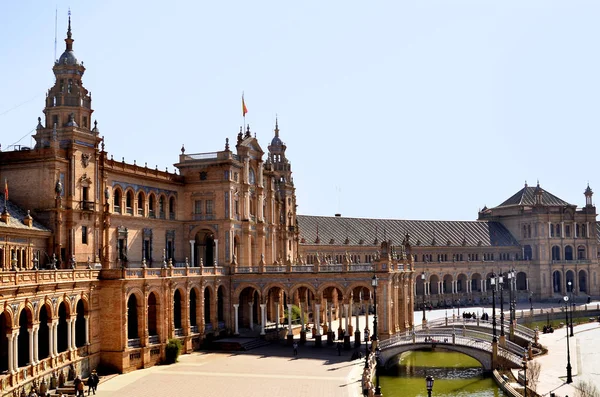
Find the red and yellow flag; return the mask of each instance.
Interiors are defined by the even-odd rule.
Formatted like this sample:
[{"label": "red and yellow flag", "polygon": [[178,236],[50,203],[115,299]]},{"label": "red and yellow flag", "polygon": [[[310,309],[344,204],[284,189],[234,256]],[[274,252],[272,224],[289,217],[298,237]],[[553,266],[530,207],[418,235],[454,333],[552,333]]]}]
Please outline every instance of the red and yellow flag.
[{"label": "red and yellow flag", "polygon": [[248,112],[244,99],[244,95],[242,95],[242,108],[243,116],[244,118],[247,112]]},{"label": "red and yellow flag", "polygon": [[8,201],[8,185],[7,178],[5,178],[5,201]]}]

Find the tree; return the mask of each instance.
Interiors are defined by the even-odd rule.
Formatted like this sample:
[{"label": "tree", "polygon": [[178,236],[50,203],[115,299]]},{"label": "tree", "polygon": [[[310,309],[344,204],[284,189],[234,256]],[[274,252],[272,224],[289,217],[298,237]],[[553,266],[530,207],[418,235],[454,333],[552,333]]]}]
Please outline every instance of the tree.
[{"label": "tree", "polygon": [[535,361],[532,361],[528,363],[527,370],[527,379],[531,389],[536,392],[537,385],[541,371],[541,366],[539,362]]},{"label": "tree", "polygon": [[600,397],[600,390],[590,381],[579,381],[574,388],[576,388],[575,397]]}]

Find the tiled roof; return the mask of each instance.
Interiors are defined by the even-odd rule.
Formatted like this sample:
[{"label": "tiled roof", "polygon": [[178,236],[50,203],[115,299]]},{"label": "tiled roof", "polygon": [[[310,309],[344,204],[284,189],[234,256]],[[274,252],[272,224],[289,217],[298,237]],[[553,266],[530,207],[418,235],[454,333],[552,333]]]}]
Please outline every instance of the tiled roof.
[{"label": "tiled roof", "polygon": [[[534,193],[537,187],[526,186],[511,197],[498,206],[499,207],[511,206],[516,205],[524,205],[531,206],[535,205],[535,197]],[[572,205],[565,201],[542,189],[542,205],[551,206],[570,206]]]},{"label": "tiled roof", "polygon": [[503,225],[497,222],[479,221],[434,221],[375,219],[334,217],[297,215],[301,244],[314,244],[317,239],[317,231],[321,245],[374,245],[376,238],[379,244],[385,240],[391,240],[393,245],[399,245],[404,239],[407,232],[410,237],[409,243],[413,246],[447,246],[449,241],[449,246],[509,246],[518,245],[517,241]]},{"label": "tiled roof", "polygon": [[4,195],[5,194],[1,194],[0,207],[0,212],[4,211],[5,205],[10,216],[8,223],[0,222],[0,230],[4,230],[9,228],[14,229],[22,229],[42,231],[51,231],[33,218],[33,223],[31,228],[23,223],[23,220],[27,217],[27,212],[10,201],[6,202]]}]

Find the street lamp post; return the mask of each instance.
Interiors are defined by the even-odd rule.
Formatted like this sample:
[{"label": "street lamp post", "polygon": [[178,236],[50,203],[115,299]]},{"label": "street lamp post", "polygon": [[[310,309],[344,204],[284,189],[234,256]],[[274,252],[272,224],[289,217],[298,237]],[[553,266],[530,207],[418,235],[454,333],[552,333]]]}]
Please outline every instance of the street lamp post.
[{"label": "street lamp post", "polygon": [[527,359],[525,356],[522,361],[524,373],[524,397],[527,397]]},{"label": "street lamp post", "polygon": [[533,305],[532,300],[533,292],[531,291],[529,293],[530,311],[532,312],[533,315]]},{"label": "street lamp post", "polygon": [[428,397],[431,397],[432,389],[433,389],[434,379],[431,375],[428,375],[426,378],[426,385]]},{"label": "street lamp post", "polygon": [[381,366],[380,359],[380,353],[381,351],[378,345],[375,352],[376,356],[376,381],[375,396],[381,396],[380,379],[379,380],[380,374],[380,364]]},{"label": "street lamp post", "polygon": [[370,333],[370,331],[367,327],[364,332],[365,332],[364,338],[365,342],[365,368],[368,368],[369,366],[369,357],[368,344]]},{"label": "street lamp post", "polygon": [[375,347],[378,347],[378,325],[377,304],[377,293],[378,279],[376,275],[374,275],[372,279],[372,284],[374,291],[374,314],[373,327],[374,331],[372,340],[375,342]]},{"label": "street lamp post", "polygon": [[[567,329],[567,365],[566,370],[567,368],[567,376],[566,383],[568,384],[572,383],[572,375],[571,371],[572,371],[570,360],[570,356],[569,335],[569,331],[567,327]],[[565,306],[566,320],[568,325],[568,318],[569,320],[568,311],[568,304],[569,298],[568,296],[564,296]]]},{"label": "street lamp post", "polygon": [[496,322],[496,316],[495,307],[496,309],[495,300],[496,276],[496,275],[492,273],[490,280],[490,284],[492,288],[492,293],[493,297],[492,302],[493,315],[492,319],[493,335],[493,343],[497,343]]},{"label": "street lamp post", "polygon": [[[570,324],[568,321],[567,323],[570,327],[570,336],[572,337],[574,336],[573,327],[573,311],[571,308],[570,319]],[[568,281],[568,289],[570,300],[573,301],[572,296],[572,282],[570,281]],[[571,304],[574,306],[574,303]],[[567,310],[568,312],[568,308],[567,306]]]},{"label": "street lamp post", "polygon": [[504,278],[502,273],[501,271],[498,277],[498,281],[500,292],[500,301],[501,309],[500,307],[501,312],[500,316],[501,326],[501,337],[505,337],[504,328],[504,322],[503,301],[503,296],[504,282]]},{"label": "street lamp post", "polygon": [[516,311],[515,313],[516,308],[515,303],[513,300],[513,286],[515,279],[515,274],[514,267],[508,271],[507,275],[509,283],[509,319],[510,323],[509,327],[510,337],[512,341],[514,338],[514,322],[516,318]]},{"label": "street lamp post", "polygon": [[426,280],[425,272],[422,272],[421,277],[423,284],[423,303],[422,312],[423,310],[422,323],[424,327],[426,323],[425,302],[425,278]]}]

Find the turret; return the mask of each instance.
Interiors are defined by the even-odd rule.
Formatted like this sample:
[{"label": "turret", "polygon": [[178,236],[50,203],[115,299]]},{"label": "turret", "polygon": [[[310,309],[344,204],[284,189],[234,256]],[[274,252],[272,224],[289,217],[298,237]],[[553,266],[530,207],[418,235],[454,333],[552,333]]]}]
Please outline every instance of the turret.
[{"label": "turret", "polygon": [[592,201],[593,192],[588,183],[586,190],[584,192],[585,197],[586,201],[586,207],[590,207],[593,206]]}]

